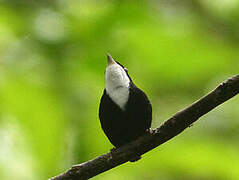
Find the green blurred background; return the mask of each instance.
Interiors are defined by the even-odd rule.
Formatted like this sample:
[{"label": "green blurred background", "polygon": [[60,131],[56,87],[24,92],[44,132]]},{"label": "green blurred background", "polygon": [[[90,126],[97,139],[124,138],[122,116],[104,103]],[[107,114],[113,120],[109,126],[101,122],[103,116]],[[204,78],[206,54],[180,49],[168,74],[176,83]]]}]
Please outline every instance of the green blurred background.
[{"label": "green blurred background", "polygon": [[[239,0],[233,0],[179,0],[143,1],[89,0],[43,0],[39,1],[31,0],[0,0],[0,179],[9,180],[42,180],[56,175],[64,171],[72,165],[86,161],[109,151],[112,146],[101,130],[98,115],[98,106],[104,87],[104,72],[106,65],[106,56],[107,52],[127,67],[134,82],[148,94],[153,106],[153,127],[156,127],[176,112],[190,104],[204,95],[225,79],[239,72]],[[239,97],[235,97],[202,118],[191,127],[177,137],[144,155],[142,160],[135,163],[127,163],[93,178],[97,180],[120,180],[124,179],[135,180],[239,180]]]}]

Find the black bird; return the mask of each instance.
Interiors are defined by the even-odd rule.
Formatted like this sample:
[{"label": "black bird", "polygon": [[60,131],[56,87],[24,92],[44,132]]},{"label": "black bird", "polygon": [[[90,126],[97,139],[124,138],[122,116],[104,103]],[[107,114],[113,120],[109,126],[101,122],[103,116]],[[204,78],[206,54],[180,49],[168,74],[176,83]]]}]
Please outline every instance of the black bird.
[{"label": "black bird", "polygon": [[127,70],[124,66],[117,62],[107,53],[108,65],[106,68],[105,75],[105,87],[103,95],[101,99],[99,110],[99,116],[102,128],[111,143],[117,148],[136,139],[145,132],[150,129],[152,118],[152,107],[150,102],[146,95],[143,91],[136,87],[129,75]]}]

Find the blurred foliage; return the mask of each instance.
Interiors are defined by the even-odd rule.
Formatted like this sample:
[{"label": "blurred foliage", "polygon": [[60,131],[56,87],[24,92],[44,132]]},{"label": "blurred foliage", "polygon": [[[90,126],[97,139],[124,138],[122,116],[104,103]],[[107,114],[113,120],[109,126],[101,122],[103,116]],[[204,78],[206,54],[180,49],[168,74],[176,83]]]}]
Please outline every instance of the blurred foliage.
[{"label": "blurred foliage", "polygon": [[[221,0],[217,1],[201,0],[121,1],[111,0],[107,1],[85,0],[74,1],[68,0],[35,1],[31,0],[0,0],[0,161],[0,179],[36,180],[46,179],[62,172],[73,164],[80,163],[107,152],[112,147],[101,130],[98,118],[98,111],[99,101],[104,88],[104,71],[106,64],[106,53],[110,52],[114,58],[126,66],[134,82],[147,93],[153,103],[153,127],[157,127],[165,120],[178,111],[212,90],[218,83],[231,76],[238,73],[239,65],[239,0]],[[128,163],[93,178],[108,180],[134,179],[141,180],[149,179],[180,180],[234,180],[239,178],[239,145],[238,141],[239,115],[239,96],[235,98],[214,110],[182,134],[165,144],[146,154],[143,159],[135,163]]]}]

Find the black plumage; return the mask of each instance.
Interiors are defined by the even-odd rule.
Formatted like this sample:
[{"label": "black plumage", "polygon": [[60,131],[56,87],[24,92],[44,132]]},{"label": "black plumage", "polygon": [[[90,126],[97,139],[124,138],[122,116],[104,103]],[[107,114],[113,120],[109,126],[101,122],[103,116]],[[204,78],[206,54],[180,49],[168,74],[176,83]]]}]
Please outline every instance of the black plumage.
[{"label": "black plumage", "polygon": [[128,76],[130,81],[129,86],[129,96],[126,104],[124,109],[120,108],[110,97],[105,89],[102,97],[100,102],[99,115],[101,126],[104,132],[110,141],[116,148],[121,146],[134,140],[141,135],[146,132],[146,130],[150,128],[152,119],[152,107],[150,102],[146,95],[143,91],[136,87],[129,76],[127,71],[122,65],[116,62],[123,67]]}]

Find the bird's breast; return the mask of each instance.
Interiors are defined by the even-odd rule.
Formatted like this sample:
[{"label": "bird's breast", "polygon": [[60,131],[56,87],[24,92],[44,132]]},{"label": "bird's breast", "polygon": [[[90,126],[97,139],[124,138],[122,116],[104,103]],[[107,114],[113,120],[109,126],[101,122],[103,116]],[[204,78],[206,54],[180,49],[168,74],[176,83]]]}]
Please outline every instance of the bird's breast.
[{"label": "bird's breast", "polygon": [[115,103],[123,110],[125,110],[125,107],[128,101],[129,97],[129,88],[123,87],[117,87],[119,88],[115,88],[113,91],[109,91],[109,92],[106,90],[107,93],[114,103]]}]

